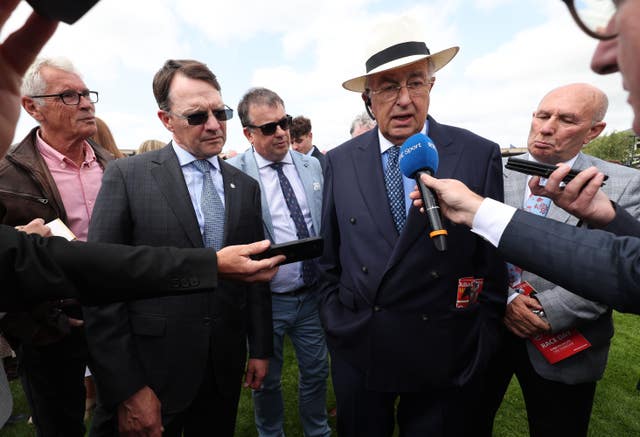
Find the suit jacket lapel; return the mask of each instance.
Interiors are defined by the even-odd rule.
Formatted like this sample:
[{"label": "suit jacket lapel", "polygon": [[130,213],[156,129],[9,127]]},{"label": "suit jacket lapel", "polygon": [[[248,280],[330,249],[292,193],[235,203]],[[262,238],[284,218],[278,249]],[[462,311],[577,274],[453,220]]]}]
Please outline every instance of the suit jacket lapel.
[{"label": "suit jacket lapel", "polygon": [[383,238],[393,247],[396,243],[398,237],[392,217],[387,198],[381,161],[380,148],[378,137],[378,127],[357,137],[358,141],[353,145],[351,153],[357,182],[369,215],[376,218],[375,222]]},{"label": "suit jacket lapel", "polygon": [[262,214],[263,224],[266,233],[265,237],[271,241],[275,241],[275,236],[272,221],[264,188],[259,174],[259,170],[253,153],[253,149],[250,148],[241,156],[240,167],[242,171],[257,181],[260,186],[261,196]]},{"label": "suit jacket lapel", "polygon": [[157,165],[151,169],[151,173],[154,178],[160,190],[166,198],[167,202],[183,228],[193,247],[203,247],[202,237],[190,197],[179,162],[170,142],[170,143],[159,152],[159,160],[152,162]]},{"label": "suit jacket lapel", "polygon": [[291,153],[292,159],[302,183],[304,190],[308,206],[310,210],[313,226],[317,236],[320,234],[320,219],[322,199],[322,187],[319,175],[314,174],[310,169],[310,163],[309,158],[305,155],[295,153]]},{"label": "suit jacket lapel", "polygon": [[239,222],[241,211],[241,204],[236,200],[238,195],[236,191],[239,186],[238,175],[240,174],[239,170],[227,163],[223,159],[219,159],[224,188],[225,206],[225,213],[224,236],[223,242],[226,246],[227,237],[233,233],[233,226]]}]

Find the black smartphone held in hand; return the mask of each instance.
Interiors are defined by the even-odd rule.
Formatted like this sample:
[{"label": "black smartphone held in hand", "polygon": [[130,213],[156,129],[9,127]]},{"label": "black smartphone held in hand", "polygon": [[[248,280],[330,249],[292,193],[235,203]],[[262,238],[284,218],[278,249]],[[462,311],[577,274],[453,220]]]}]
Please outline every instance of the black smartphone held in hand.
[{"label": "black smartphone held in hand", "polygon": [[322,254],[324,241],[322,237],[311,237],[303,239],[290,241],[285,243],[273,244],[265,251],[259,254],[251,255],[251,259],[258,260],[268,258],[278,255],[285,255],[286,259],[279,265],[287,264],[304,260],[315,258]]},{"label": "black smartphone held in hand", "polygon": [[98,2],[100,0],[26,0],[32,6],[33,10],[40,15],[50,19],[64,22],[68,24],[73,24]]},{"label": "black smartphone held in hand", "polygon": [[[545,178],[548,178],[550,174],[558,168],[556,165],[552,165],[516,158],[510,157],[507,161],[505,168],[529,175],[538,176]],[[562,181],[568,184],[581,170],[572,169]],[[604,180],[608,179],[608,175],[604,175]]]}]

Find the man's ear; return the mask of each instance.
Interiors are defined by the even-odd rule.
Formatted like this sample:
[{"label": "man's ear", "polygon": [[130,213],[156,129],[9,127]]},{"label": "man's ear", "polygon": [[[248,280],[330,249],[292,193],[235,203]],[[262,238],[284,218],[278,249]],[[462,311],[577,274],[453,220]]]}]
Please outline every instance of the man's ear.
[{"label": "man's ear", "polygon": [[43,120],[43,116],[40,112],[40,105],[33,98],[26,96],[22,96],[21,101],[22,106],[28,114],[37,121],[39,122]]},{"label": "man's ear", "polygon": [[169,115],[169,113],[163,110],[158,110],[157,114],[160,120],[163,124],[169,131],[174,132],[173,123],[173,121]]},{"label": "man's ear", "polygon": [[594,139],[599,136],[606,126],[606,122],[602,121],[596,123],[591,127],[584,140],[584,144],[588,143]]},{"label": "man's ear", "polygon": [[243,127],[243,133],[246,138],[249,142],[249,143],[253,145],[253,139],[252,141],[253,135],[253,133],[252,133],[250,128],[246,127]]}]

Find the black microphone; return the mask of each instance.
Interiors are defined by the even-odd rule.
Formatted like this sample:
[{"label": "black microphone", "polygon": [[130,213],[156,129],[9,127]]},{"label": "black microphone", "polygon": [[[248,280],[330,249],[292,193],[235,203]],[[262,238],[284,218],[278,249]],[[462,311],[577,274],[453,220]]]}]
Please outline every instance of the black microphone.
[{"label": "black microphone", "polygon": [[431,230],[429,235],[438,251],[445,251],[447,248],[446,235],[448,235],[447,230],[443,228],[440,212],[440,208],[436,197],[432,191],[421,181],[420,176],[426,174],[433,176],[437,170],[439,162],[438,153],[432,140],[427,136],[421,133],[417,133],[408,138],[401,147],[399,158],[399,165],[402,172],[405,176],[415,179],[421,193],[424,205],[424,209],[428,219]]}]

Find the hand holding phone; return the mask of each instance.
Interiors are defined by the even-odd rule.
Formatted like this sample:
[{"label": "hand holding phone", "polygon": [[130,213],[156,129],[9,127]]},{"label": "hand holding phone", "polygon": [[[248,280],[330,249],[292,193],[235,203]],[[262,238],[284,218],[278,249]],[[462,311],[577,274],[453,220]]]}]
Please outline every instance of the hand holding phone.
[{"label": "hand holding phone", "polygon": [[[505,168],[532,176],[539,176],[544,178],[548,178],[550,174],[558,168],[556,165],[547,164],[516,158],[510,157],[507,161]],[[572,169],[563,180],[564,183],[569,183],[581,170]],[[604,180],[608,179],[608,175],[605,175]]]}]

